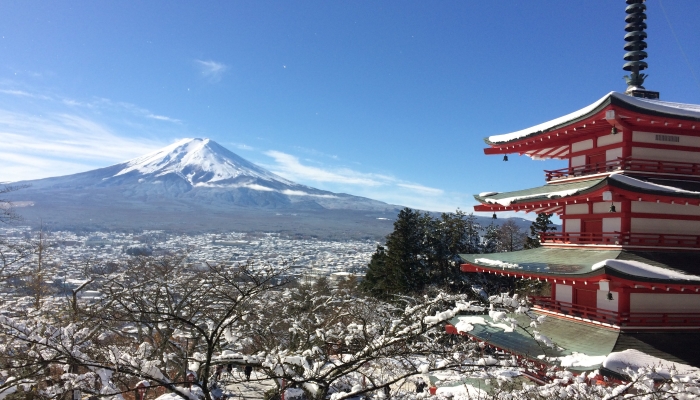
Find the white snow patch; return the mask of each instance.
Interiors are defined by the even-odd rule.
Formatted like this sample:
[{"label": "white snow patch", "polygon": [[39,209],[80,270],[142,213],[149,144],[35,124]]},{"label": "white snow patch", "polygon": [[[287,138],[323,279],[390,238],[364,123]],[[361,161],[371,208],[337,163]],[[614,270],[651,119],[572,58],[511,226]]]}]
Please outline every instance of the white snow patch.
[{"label": "white snow patch", "polygon": [[700,369],[684,364],[670,361],[646,354],[638,350],[633,349],[629,349],[621,352],[614,352],[609,354],[603,363],[603,367],[619,373],[624,373],[627,368],[636,372],[641,368],[653,368],[656,373],[665,378],[669,378],[672,370],[677,374],[681,374],[686,375],[690,374],[700,378]]},{"label": "white snow patch", "polygon": [[474,260],[477,263],[493,266],[505,268],[519,268],[521,267],[517,264],[509,263],[498,260],[494,260],[483,258],[478,258]]},{"label": "white snow patch", "polygon": [[478,194],[479,197],[486,197],[498,194],[500,192],[483,192]]},{"label": "white snow patch", "polygon": [[281,191],[281,193],[290,196],[308,196],[322,198],[338,198],[338,196],[327,194],[313,194],[297,190],[292,190],[289,189]]},{"label": "white snow patch", "polygon": [[700,118],[700,105],[667,102],[658,100],[644,99],[628,96],[622,93],[610,92],[594,103],[579,110],[555,119],[518,131],[506,134],[490,136],[488,139],[491,143],[501,143],[522,138],[539,131],[546,131],[575,119],[583,116],[591,112],[603,103],[610,97],[614,97],[627,103],[633,105],[649,110],[681,116]]},{"label": "white snow patch", "polygon": [[661,191],[675,193],[682,193],[700,195],[700,192],[681,189],[675,187],[657,184],[643,181],[623,175],[617,172],[610,175],[610,179],[612,179],[623,183],[632,186],[642,189],[657,191]]},{"label": "white snow patch", "polygon": [[569,189],[567,190],[557,191],[546,193],[539,193],[528,195],[516,196],[500,199],[485,199],[484,202],[492,204],[498,204],[504,206],[510,206],[512,202],[520,201],[543,196],[543,195],[550,199],[571,196],[578,193],[583,189]]},{"label": "white snow patch", "polygon": [[606,259],[595,264],[590,268],[593,270],[597,270],[606,266],[608,267],[627,274],[636,276],[657,279],[680,280],[700,280],[700,276],[683,274],[684,273],[655,266],[637,261],[626,260]]},{"label": "white snow patch", "polygon": [[570,355],[556,358],[559,360],[562,367],[590,367],[597,366],[601,364],[606,360],[606,356],[591,356],[581,353],[574,352]]},{"label": "white snow patch", "polygon": [[588,106],[576,111],[558,118],[521,130],[511,133],[491,136],[487,139],[493,143],[500,143],[518,139],[539,131],[544,131],[565,123],[589,113],[609,98],[615,92],[610,92],[594,103]]},{"label": "white snow patch", "polygon": [[478,316],[457,316],[458,322],[454,326],[458,332],[469,332],[474,329],[474,325],[487,325],[486,321],[484,317]]},{"label": "white snow patch", "polygon": [[440,396],[447,397],[449,396],[455,398],[480,399],[487,398],[487,392],[480,389],[476,388],[471,385],[467,384],[463,384],[458,386],[442,387],[437,387],[436,394]]},{"label": "white snow patch", "polygon": [[[241,159],[236,159],[234,154],[227,151],[208,139],[198,139],[186,138],[149,154],[130,160],[123,164],[125,168],[118,172],[115,177],[135,171],[145,175],[150,174],[161,176],[168,174],[175,174],[186,180],[191,184],[200,186],[214,183],[243,176],[278,182],[287,185],[295,185],[294,183]],[[262,186],[256,187],[252,184],[250,189],[261,190],[273,190]]]}]

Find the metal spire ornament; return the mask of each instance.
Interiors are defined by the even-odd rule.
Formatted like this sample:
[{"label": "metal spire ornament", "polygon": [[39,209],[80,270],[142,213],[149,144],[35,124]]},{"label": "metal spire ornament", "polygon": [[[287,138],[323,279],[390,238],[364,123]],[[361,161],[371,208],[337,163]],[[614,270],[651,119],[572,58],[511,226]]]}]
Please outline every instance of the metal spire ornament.
[{"label": "metal spire ornament", "polygon": [[645,50],[648,44],[644,41],[647,37],[645,30],[647,27],[645,21],[647,17],[645,13],[646,9],[645,0],[626,0],[627,5],[626,10],[627,15],[625,19],[626,24],[625,29],[626,33],[624,37],[626,43],[624,47],[625,52],[624,59],[626,62],[623,66],[623,70],[630,72],[630,75],[624,77],[628,86],[625,93],[632,96],[654,99],[659,99],[659,93],[645,90],[643,84],[648,75],[640,72],[647,69],[648,65],[644,60],[648,56]]}]

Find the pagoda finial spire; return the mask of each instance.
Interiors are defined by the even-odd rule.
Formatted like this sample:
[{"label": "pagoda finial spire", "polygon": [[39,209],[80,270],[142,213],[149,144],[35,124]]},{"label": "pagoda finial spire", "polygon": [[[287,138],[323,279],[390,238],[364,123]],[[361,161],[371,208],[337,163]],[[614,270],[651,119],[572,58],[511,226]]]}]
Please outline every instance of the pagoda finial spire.
[{"label": "pagoda finial spire", "polygon": [[630,72],[630,75],[624,77],[628,86],[626,92],[629,95],[637,97],[658,98],[659,96],[658,92],[654,92],[646,91],[643,85],[645,79],[648,75],[640,72],[647,68],[648,64],[643,60],[647,58],[647,54],[644,50],[648,47],[645,41],[647,37],[645,30],[647,27],[645,21],[647,17],[645,13],[646,9],[645,0],[626,0],[627,5],[626,10],[627,15],[625,19],[626,24],[625,29],[626,33],[624,38],[626,42],[624,49],[626,52],[623,59],[627,61],[623,66],[623,70]]},{"label": "pagoda finial spire", "polygon": [[632,88],[637,89],[644,89],[643,85],[646,75],[640,72],[648,67],[647,63],[642,61],[648,57],[645,51],[647,44],[644,40],[647,36],[645,30],[647,26],[645,22],[646,18],[646,7],[643,0],[626,0],[627,5],[626,10],[627,15],[625,19],[626,25],[624,30],[628,33],[624,36],[626,43],[623,50],[627,51],[624,56],[625,63],[623,69],[632,73],[628,76],[624,76],[628,86],[628,90]]}]

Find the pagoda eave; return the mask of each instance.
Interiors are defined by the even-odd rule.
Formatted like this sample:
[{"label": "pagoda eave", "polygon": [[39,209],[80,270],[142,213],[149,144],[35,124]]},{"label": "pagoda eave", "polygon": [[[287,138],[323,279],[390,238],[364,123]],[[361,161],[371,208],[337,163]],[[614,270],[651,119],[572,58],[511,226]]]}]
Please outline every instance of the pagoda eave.
[{"label": "pagoda eave", "polygon": [[565,158],[569,152],[566,148],[572,140],[592,134],[599,134],[610,131],[613,126],[620,130],[646,130],[662,133],[676,134],[682,131],[685,135],[700,136],[700,108],[694,108],[690,105],[664,102],[649,102],[618,93],[610,93],[592,105],[564,117],[513,133],[488,137],[484,140],[490,147],[483,149],[486,155],[505,154],[517,154],[526,155],[536,158]]},{"label": "pagoda eave", "polygon": [[[555,214],[560,214],[567,205],[606,201],[610,202],[631,201],[650,202],[691,206],[700,206],[700,191],[688,190],[681,187],[673,187],[617,174],[601,178],[561,184],[551,184],[532,189],[506,193],[496,193],[482,196],[477,194],[473,197],[482,204],[474,206],[475,211],[484,212],[518,211]],[[700,183],[685,183],[689,185],[693,184],[692,188],[700,187]],[[666,183],[668,181],[659,179],[654,181]],[[675,182],[669,179],[670,185]]]},{"label": "pagoda eave", "polygon": [[579,274],[548,273],[528,271],[517,271],[507,268],[480,265],[472,263],[462,263],[459,270],[464,273],[484,273],[499,276],[542,281],[558,284],[581,285],[598,285],[602,281],[609,281],[612,288],[622,287],[663,291],[669,292],[671,291],[683,293],[700,293],[700,281],[686,281],[655,279],[631,276],[606,267],[585,273]]}]

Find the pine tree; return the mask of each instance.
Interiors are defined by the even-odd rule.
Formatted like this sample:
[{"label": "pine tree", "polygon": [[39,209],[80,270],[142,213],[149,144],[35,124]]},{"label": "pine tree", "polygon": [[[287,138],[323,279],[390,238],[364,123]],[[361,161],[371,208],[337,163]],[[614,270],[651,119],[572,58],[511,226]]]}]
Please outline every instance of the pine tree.
[{"label": "pine tree", "polygon": [[481,253],[494,253],[499,251],[502,246],[500,238],[498,226],[496,226],[493,222],[486,228],[486,232],[483,238],[481,246]]},{"label": "pine tree", "polygon": [[400,211],[394,224],[394,231],[387,236],[385,248],[379,246],[373,255],[366,275],[361,286],[362,289],[378,297],[385,297],[389,295],[400,293],[406,293],[423,289],[428,280],[427,253],[425,243],[427,239],[425,229],[430,223],[431,219],[429,215],[423,215],[419,212],[406,208]]},{"label": "pine tree", "polygon": [[530,234],[527,238],[524,247],[525,249],[529,249],[536,248],[541,246],[540,238],[541,234],[546,233],[550,231],[556,231],[556,227],[553,224],[551,220],[552,214],[540,213],[537,217],[535,221],[531,224],[530,229]]}]

